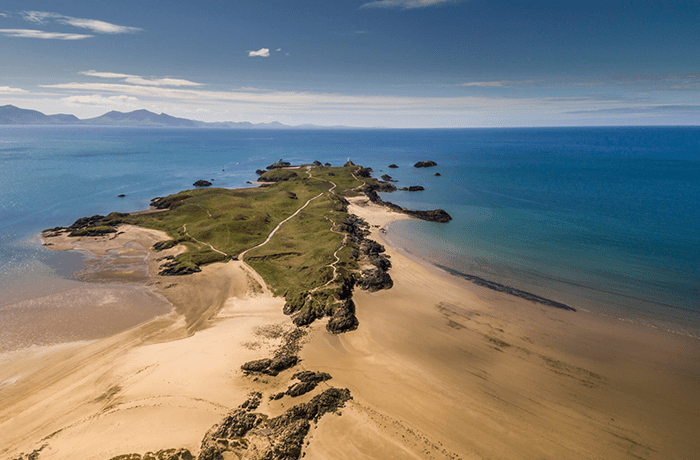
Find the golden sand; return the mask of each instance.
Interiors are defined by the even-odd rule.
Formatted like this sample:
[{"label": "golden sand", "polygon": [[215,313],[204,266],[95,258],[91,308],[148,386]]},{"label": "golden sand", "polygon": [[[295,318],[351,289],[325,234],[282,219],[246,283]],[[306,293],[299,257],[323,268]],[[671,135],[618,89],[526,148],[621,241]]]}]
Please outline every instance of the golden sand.
[{"label": "golden sand", "polygon": [[[339,416],[327,415],[312,430],[304,459],[466,459],[693,458],[700,450],[700,341],[583,312],[565,312],[478,287],[409,258],[398,248],[387,247],[393,266],[390,272],[395,284],[391,290],[370,293],[355,290],[359,330],[331,336],[320,323],[312,326],[301,354],[303,369],[328,372],[334,377],[327,385],[350,388],[353,398]],[[149,283],[172,303],[174,311],[104,340],[27,351],[0,362],[0,458],[11,458],[44,446],[40,459],[106,459],[121,454],[184,447],[196,455],[205,432],[256,389],[266,396],[284,389],[294,368],[275,378],[254,381],[241,375],[241,363],[270,355],[279,340],[273,331],[291,327],[290,319],[282,314],[283,299],[272,297],[259,277],[238,261],[206,266],[202,272],[184,277],[151,277]],[[130,227],[117,240],[86,238],[78,244],[97,253],[132,241],[146,247],[167,237],[157,232]],[[381,228],[402,216],[356,198],[349,210],[370,222],[374,238],[381,242]],[[282,412],[285,402],[266,403],[267,410]],[[152,269],[156,258],[168,252],[148,255]]]}]

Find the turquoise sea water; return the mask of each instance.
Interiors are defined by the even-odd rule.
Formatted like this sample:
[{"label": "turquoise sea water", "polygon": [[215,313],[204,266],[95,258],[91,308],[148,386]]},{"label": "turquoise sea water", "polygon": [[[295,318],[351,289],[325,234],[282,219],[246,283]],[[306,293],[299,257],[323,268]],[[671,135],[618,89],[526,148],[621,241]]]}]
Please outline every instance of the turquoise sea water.
[{"label": "turquoise sea water", "polygon": [[[81,216],[146,209],[151,198],[187,189],[197,179],[214,179],[215,186],[242,187],[256,178],[254,171],[282,158],[293,163],[320,161],[340,165],[348,159],[374,169],[376,177],[387,173],[398,181],[396,186],[423,185],[424,192],[395,192],[382,198],[415,209],[445,208],[455,219],[447,225],[410,220],[392,225],[390,240],[437,264],[543,295],[573,306],[700,337],[700,128],[599,128],[431,130],[257,131],[60,127],[0,127],[0,305],[11,301],[24,281],[46,271],[67,276],[80,265],[80,256],[48,252],[34,239],[43,228],[68,225]],[[438,167],[417,170],[411,165],[420,160],[436,160]],[[399,169],[386,168],[394,162]]]}]

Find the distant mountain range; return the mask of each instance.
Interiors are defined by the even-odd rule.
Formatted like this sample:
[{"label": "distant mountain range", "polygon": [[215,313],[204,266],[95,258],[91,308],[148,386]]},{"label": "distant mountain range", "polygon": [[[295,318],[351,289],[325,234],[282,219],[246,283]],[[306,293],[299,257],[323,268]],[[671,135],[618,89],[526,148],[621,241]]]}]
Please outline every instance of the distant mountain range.
[{"label": "distant mountain range", "polygon": [[341,126],[326,127],[308,124],[296,126],[291,126],[276,122],[266,123],[234,122],[218,122],[210,123],[171,116],[164,113],[158,114],[143,109],[125,113],[116,111],[112,111],[98,117],[86,119],[79,119],[73,115],[66,114],[46,115],[38,111],[23,109],[10,105],[0,106],[0,125],[73,125],[96,126],[122,126],[145,127],[181,127],[204,128],[239,129],[253,130],[276,129],[347,129]]}]

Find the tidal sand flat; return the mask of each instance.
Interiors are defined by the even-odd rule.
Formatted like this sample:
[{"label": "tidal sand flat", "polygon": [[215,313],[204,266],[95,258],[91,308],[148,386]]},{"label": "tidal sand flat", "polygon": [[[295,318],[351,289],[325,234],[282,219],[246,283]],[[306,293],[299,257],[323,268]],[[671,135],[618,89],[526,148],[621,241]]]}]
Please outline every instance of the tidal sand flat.
[{"label": "tidal sand flat", "polygon": [[[298,180],[279,181],[268,189],[284,197],[277,212],[262,220],[259,235],[252,235],[248,247],[262,243],[277,228],[270,241],[239,261],[230,257],[243,251],[228,239],[206,238],[218,213],[204,191],[170,200],[168,207],[181,210],[162,228],[137,236],[143,229],[122,222],[115,224],[121,248],[131,235],[145,246],[182,237],[176,246],[148,253],[149,284],[170,302],[173,311],[120,334],[90,343],[42,351],[0,364],[0,453],[12,459],[35,452],[39,458],[103,459],[172,449],[166,458],[209,458],[263,457],[272,446],[275,458],[538,458],[690,458],[700,447],[694,434],[700,425],[695,401],[700,387],[699,346],[695,339],[587,313],[558,309],[474,285],[414,259],[399,247],[376,248],[389,223],[408,216],[372,203],[356,191],[368,182],[351,167],[352,177],[333,170],[296,170]],[[81,243],[99,253],[118,241],[110,235],[81,237]],[[355,273],[371,290],[353,289],[351,308],[343,288],[344,273]],[[387,268],[392,288],[373,289],[381,275],[373,272],[377,265]],[[278,430],[300,434],[308,424],[301,445],[281,442]],[[346,192],[348,221],[333,195],[335,190]],[[310,232],[320,236],[310,241],[323,251],[313,252],[300,246]],[[254,220],[249,207],[235,213],[239,223]],[[271,371],[272,362],[285,361],[296,356],[293,366]],[[311,391],[295,396],[307,378],[317,379]],[[330,399],[332,388],[349,390],[350,398]],[[181,277],[156,273],[190,268],[191,273]],[[227,259],[205,264],[219,250]],[[342,326],[341,331],[327,326],[325,316]],[[341,414],[322,416],[324,407]],[[368,224],[358,234],[359,218]],[[167,229],[171,222],[180,234]]]}]

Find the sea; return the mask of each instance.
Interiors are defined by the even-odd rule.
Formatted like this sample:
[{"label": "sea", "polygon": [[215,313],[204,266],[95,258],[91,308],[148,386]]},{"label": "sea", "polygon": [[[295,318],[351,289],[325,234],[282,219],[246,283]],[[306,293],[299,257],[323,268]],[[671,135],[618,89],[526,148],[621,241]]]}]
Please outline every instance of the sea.
[{"label": "sea", "polygon": [[[382,194],[383,199],[414,210],[445,209],[454,219],[447,224],[405,219],[390,226],[387,240],[416,257],[452,271],[517,288],[576,308],[700,339],[700,127],[637,127],[389,130],[245,130],[40,126],[0,126],[0,318],[6,318],[39,280],[65,279],[80,282],[74,275],[82,267],[83,253],[48,251],[37,237],[43,229],[69,225],[82,216],[148,209],[150,199],[191,188],[194,181],[204,179],[226,188],[250,187],[257,176],[255,171],[281,159],[297,164],[319,161],[341,166],[348,160],[373,169],[375,178],[388,173],[398,188],[419,185],[426,190],[416,192],[400,191]],[[414,168],[416,161],[436,161],[437,167]]]}]

